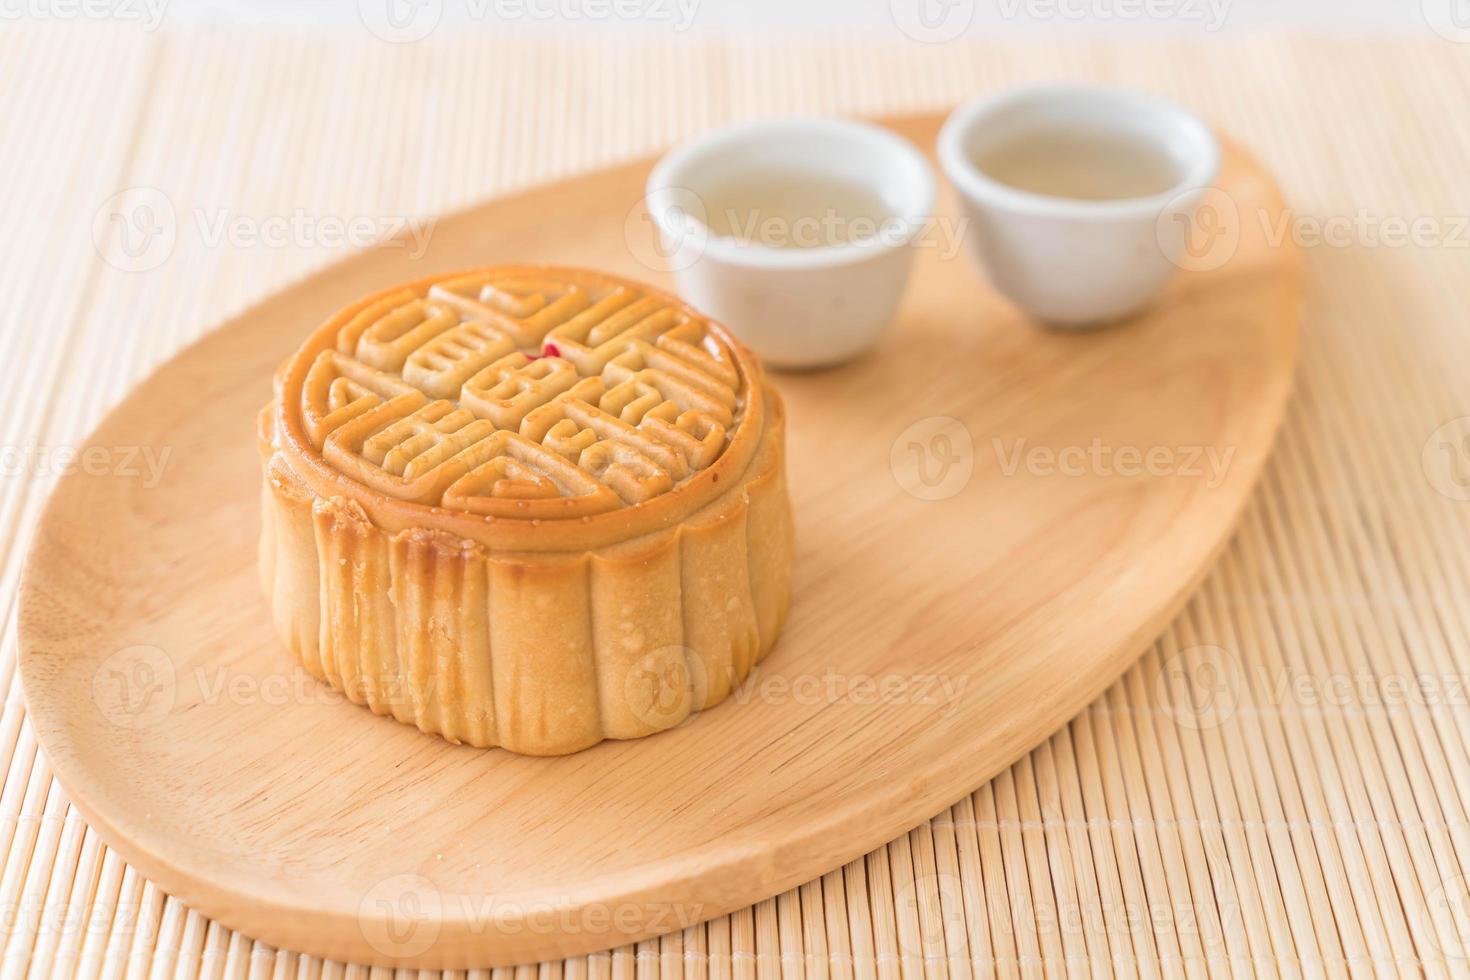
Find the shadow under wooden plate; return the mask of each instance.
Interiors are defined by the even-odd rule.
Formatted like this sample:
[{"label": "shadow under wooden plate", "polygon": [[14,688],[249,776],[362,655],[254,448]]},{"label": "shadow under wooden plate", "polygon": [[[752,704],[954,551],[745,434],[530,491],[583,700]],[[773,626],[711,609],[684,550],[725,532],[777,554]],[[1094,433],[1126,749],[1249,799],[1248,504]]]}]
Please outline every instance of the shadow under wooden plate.
[{"label": "shadow under wooden plate", "polygon": [[[169,451],[161,479],[82,470],[62,480],[43,518],[22,586],[20,668],[34,725],[59,780],[107,842],[166,890],[228,926],[275,945],[342,959],[428,966],[498,965],[584,953],[679,928],[751,903],[824,873],[927,819],[1014,760],[1091,701],[1162,630],[1225,541],[1266,456],[1290,387],[1301,310],[1297,253],[1265,237],[1282,205],[1271,179],[1234,150],[1218,182],[1235,206],[1237,244],[1220,268],[1181,275],[1151,315],[1111,330],[1064,336],[1031,327],[987,291],[964,254],[947,254],[942,233],[927,236],[901,316],[871,356],[829,373],[776,376],[790,410],[789,460],[799,543],[793,608],[780,644],[738,696],[669,733],[548,760],[453,746],[348,703],[295,668],[272,632],[255,569],[260,475],[252,428],[275,366],[325,315],[356,296],[400,280],[470,265],[533,262],[587,265],[653,281],[651,231],[639,204],[646,161],[487,203],[438,222],[423,257],[389,246],[359,255],[277,294],[191,346],[141,384],[100,426],[88,445]],[[933,145],[937,116],[893,124],[925,148]]]}]

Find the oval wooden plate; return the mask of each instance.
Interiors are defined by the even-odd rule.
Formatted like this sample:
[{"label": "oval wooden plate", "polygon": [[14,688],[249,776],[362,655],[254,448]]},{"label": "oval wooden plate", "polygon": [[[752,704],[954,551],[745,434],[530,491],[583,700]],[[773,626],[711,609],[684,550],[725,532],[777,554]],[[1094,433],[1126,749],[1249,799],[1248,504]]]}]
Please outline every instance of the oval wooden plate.
[{"label": "oval wooden plate", "polygon": [[[776,377],[790,409],[789,461],[798,540],[794,606],[779,646],[737,697],[669,733],[548,760],[454,746],[345,702],[294,668],[271,630],[255,567],[260,477],[252,430],[275,366],[330,311],[371,289],[445,269],[502,262],[580,263],[652,281],[650,231],[639,203],[648,160],[488,203],[439,221],[422,258],[396,246],[371,250],[290,287],[211,333],[153,374],[107,417],[88,444],[169,454],[159,480],[144,465],[65,477],[45,513],[24,578],[20,668],[35,730],[69,796],[110,845],[163,888],[209,916],[270,944],[343,959],[428,966],[500,965],[583,953],[666,932],[746,905],[832,870],[941,811],[1039,742],[1096,697],[1165,626],[1227,538],[1266,455],[1288,394],[1299,327],[1298,255],[1265,236],[1283,206],[1271,179],[1233,150],[1219,182],[1237,213],[1217,269],[1180,275],[1151,315],[1117,328],[1075,335],[1039,331],[992,296],[964,253],[951,254],[942,230],[928,233],[901,316],[872,355],[836,371]],[[921,146],[931,147],[940,119],[926,116],[893,124]]]}]

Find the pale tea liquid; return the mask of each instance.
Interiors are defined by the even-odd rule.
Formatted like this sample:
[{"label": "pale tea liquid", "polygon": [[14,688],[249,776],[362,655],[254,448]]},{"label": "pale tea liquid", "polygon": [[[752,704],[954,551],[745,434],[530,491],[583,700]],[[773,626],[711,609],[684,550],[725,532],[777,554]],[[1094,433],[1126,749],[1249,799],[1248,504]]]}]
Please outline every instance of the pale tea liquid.
[{"label": "pale tea liquid", "polygon": [[873,236],[891,213],[879,193],[862,183],[824,174],[771,170],[753,170],[734,176],[707,189],[701,197],[705,210],[705,223],[712,233],[752,244],[778,248],[807,248],[838,245]]},{"label": "pale tea liquid", "polygon": [[1177,184],[1180,178],[1178,165],[1165,151],[1146,142],[1120,134],[1057,129],[1030,132],[973,155],[974,165],[994,180],[1032,194],[1080,200],[1099,201],[1149,197],[1166,192]]}]

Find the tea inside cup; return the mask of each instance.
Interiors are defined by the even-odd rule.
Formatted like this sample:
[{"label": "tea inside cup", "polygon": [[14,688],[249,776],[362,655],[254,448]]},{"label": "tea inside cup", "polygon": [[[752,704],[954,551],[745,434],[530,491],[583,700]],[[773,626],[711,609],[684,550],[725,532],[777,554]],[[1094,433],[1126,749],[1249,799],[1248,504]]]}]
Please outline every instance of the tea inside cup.
[{"label": "tea inside cup", "polygon": [[798,118],[736,125],[678,147],[657,164],[648,181],[647,205],[659,230],[680,294],[694,306],[728,326],[773,367],[818,368],[848,360],[870,347],[892,317],[906,283],[911,255],[909,246],[933,210],[934,179],[927,163],[913,145],[879,126],[836,119]]},{"label": "tea inside cup", "polygon": [[1206,123],[1174,104],[1138,93],[1080,87],[1031,87],[978,100],[953,112],[940,134],[938,148],[941,165],[961,196],[969,226],[967,241],[994,288],[1044,324],[1087,327],[1124,318],[1146,307],[1178,268],[1188,223],[1219,167],[1220,145]]}]

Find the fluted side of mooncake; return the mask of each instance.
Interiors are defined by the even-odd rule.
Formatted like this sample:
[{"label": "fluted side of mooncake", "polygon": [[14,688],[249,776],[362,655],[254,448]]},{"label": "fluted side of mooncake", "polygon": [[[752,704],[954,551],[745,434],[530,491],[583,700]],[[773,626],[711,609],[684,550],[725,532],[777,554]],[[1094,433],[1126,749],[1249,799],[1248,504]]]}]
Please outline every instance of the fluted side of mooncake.
[{"label": "fluted side of mooncake", "polygon": [[315,497],[298,486],[266,446],[261,565],[265,588],[281,638],[306,670],[344,692],[348,699],[454,742],[544,756],[572,752],[607,738],[630,739],[669,728],[725,699],[771,649],[783,625],[791,591],[793,535],[784,464],[784,415],[776,402],[755,457],[736,485],[675,527],[593,552],[498,553],[441,531],[412,528],[391,534],[375,526],[357,503],[335,497]]}]

